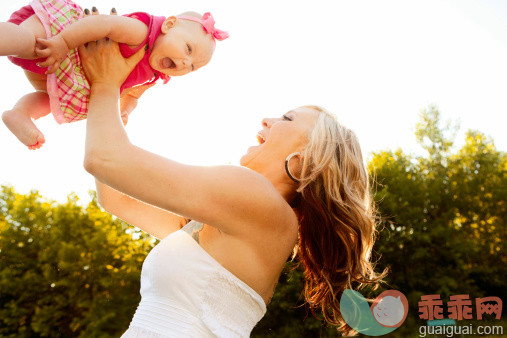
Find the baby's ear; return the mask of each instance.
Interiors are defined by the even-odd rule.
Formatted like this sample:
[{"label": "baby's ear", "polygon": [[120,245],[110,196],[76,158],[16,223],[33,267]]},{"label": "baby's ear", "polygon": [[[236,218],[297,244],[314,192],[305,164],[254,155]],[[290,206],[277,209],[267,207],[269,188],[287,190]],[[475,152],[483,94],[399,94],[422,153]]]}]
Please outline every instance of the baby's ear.
[{"label": "baby's ear", "polygon": [[170,16],[164,21],[161,27],[161,29],[162,33],[166,34],[169,30],[175,26],[177,19],[175,16]]}]

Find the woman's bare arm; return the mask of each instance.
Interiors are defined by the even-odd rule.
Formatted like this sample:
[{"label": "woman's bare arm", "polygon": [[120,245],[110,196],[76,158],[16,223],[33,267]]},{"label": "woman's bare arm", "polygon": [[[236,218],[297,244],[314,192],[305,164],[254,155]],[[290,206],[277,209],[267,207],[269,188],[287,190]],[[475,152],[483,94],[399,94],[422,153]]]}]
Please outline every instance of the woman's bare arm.
[{"label": "woman's bare arm", "polygon": [[180,229],[187,223],[186,219],[182,217],[167,211],[135,199],[116,190],[97,180],[96,185],[98,202],[106,211],[118,217],[128,223],[139,228],[155,237],[160,239],[164,238],[171,233]]},{"label": "woman's bare arm", "polygon": [[92,86],[87,122],[85,160],[85,168],[98,179],[111,187],[135,198],[165,210],[169,210],[186,218],[203,222],[218,228],[224,232],[233,235],[252,238],[257,237],[260,228],[284,231],[294,220],[294,213],[269,181],[261,175],[245,168],[232,166],[222,166],[206,167],[185,165],[152,153],[131,144],[121,123],[118,107],[119,87],[124,79],[114,74],[122,74],[126,77],[131,68],[127,66],[142,56],[136,56],[122,63],[117,60],[122,57],[115,42],[103,40],[80,48],[81,57],[88,77]]}]

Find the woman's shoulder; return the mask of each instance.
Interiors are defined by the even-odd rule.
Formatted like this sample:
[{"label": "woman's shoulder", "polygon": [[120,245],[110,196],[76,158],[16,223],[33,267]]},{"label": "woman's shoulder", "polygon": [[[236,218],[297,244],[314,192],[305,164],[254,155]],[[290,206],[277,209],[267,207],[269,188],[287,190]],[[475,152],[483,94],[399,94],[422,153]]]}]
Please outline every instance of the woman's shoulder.
[{"label": "woman's shoulder", "polygon": [[281,194],[276,188],[270,180],[263,175],[251,169],[240,166],[235,166],[229,165],[223,167],[225,175],[231,179],[236,181],[238,188],[244,190],[245,194],[249,194],[254,200],[251,201],[253,206],[261,204],[270,209],[273,213],[286,215],[287,213],[294,214],[293,210]]},{"label": "woman's shoulder", "polygon": [[251,194],[252,199],[251,204],[252,208],[262,214],[261,222],[258,225],[258,230],[262,231],[263,229],[269,232],[276,232],[280,235],[293,236],[294,232],[297,227],[298,221],[297,216],[293,209],[268,178],[248,168],[235,166],[230,166],[231,174],[239,176],[238,185],[247,194]]}]

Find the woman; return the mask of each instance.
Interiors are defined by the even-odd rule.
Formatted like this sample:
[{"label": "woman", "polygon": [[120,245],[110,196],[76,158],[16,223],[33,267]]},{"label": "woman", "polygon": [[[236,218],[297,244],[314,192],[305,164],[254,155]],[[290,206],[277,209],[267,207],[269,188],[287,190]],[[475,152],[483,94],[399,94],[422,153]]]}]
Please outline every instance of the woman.
[{"label": "woman", "polygon": [[343,290],[357,284],[379,282],[386,272],[379,276],[373,271],[370,256],[376,231],[368,178],[357,139],[353,132],[339,124],[332,115],[318,107],[310,106],[293,109],[279,118],[265,118],[258,136],[259,145],[250,148],[240,161],[241,166],[225,166],[205,167],[185,165],[149,152],[130,143],[122,124],[118,107],[119,89],[124,79],[142,55],[142,51],[120,64],[118,46],[112,41],[101,40],[79,50],[91,87],[91,96],[87,125],[84,167],[96,178],[99,202],[106,210],[162,240],[150,253],[143,264],[141,288],[142,300],[124,337],[197,336],[215,336],[226,337],[247,336],[265,313],[284,265],[291,254],[298,255],[305,268],[305,298],[312,308],[321,310],[327,323],[334,325],[344,334],[355,333],[342,320],[339,307],[339,298]]}]

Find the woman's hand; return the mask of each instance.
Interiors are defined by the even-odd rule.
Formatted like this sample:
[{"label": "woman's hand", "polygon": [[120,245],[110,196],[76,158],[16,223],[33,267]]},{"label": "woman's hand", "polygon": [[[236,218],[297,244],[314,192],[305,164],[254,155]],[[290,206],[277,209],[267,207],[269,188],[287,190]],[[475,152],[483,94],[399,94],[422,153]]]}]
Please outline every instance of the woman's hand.
[{"label": "woman's hand", "polygon": [[[119,50],[118,45],[114,46],[115,42],[111,44],[107,43],[104,47],[104,43],[111,40],[103,39],[80,47],[79,52],[86,76],[91,85],[101,82],[106,84],[115,84],[115,82],[120,81],[120,87],[137,63],[138,61],[132,65],[130,64],[136,60],[129,61],[124,59]],[[107,70],[111,70],[115,72],[115,75],[118,75],[119,79],[114,77],[110,78],[111,83],[103,80],[112,75],[107,74]],[[99,13],[98,9],[94,6],[91,11],[91,15],[98,15]],[[83,14],[84,18],[90,15],[90,11],[86,8]],[[112,7],[110,15],[117,15],[116,9]],[[117,69],[110,68],[110,63],[116,63]],[[127,74],[123,80],[121,80],[122,72],[127,72]],[[107,54],[107,59],[100,55]]]},{"label": "woman's hand", "polygon": [[118,43],[108,39],[102,39],[95,42],[88,43],[86,47],[83,45],[79,47],[79,52],[82,64],[87,78],[91,85],[102,84],[119,89],[130,73],[136,65],[144,56],[144,49],[139,50],[136,54],[127,59],[123,58],[119,49]]},{"label": "woman's hand", "polygon": [[[91,85],[102,83],[107,85],[120,87],[134,68],[137,63],[141,60],[144,55],[144,49],[142,49],[127,59],[123,58],[119,50],[118,43],[107,39],[102,39],[95,42],[88,43],[87,46],[83,45],[78,48],[82,63],[87,77]],[[92,9],[92,15],[98,15],[99,13],[95,6]],[[110,15],[117,15],[116,9],[112,8]],[[85,10],[85,17],[89,15],[89,11]]]},{"label": "woman's hand", "polygon": [[[113,41],[106,38],[80,46],[78,49],[83,67],[88,80],[92,86],[100,83],[112,87],[120,87],[134,68],[137,63],[141,60],[144,55],[144,49],[142,49],[127,59],[123,58],[119,50],[118,42]],[[92,7],[92,15],[98,15],[99,13],[96,7]],[[112,8],[110,15],[117,15],[116,9]],[[85,10],[84,16],[89,16],[89,11]]]}]

